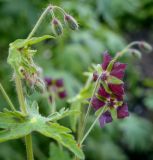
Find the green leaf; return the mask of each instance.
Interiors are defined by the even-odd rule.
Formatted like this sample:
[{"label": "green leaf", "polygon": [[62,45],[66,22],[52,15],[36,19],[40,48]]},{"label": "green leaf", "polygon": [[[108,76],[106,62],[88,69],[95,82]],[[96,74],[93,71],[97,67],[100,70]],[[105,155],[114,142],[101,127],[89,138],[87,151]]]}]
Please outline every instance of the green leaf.
[{"label": "green leaf", "polygon": [[48,116],[48,117],[50,120],[51,121],[56,121],[63,118],[67,116],[69,116],[73,114],[76,115],[77,114],[78,116],[79,111],[73,109],[69,110],[69,109],[62,108],[59,112],[56,112]]},{"label": "green leaf", "polygon": [[62,126],[58,125],[60,124],[54,123],[48,122],[50,123],[46,123],[42,126],[37,128],[37,131],[42,134],[46,136],[54,139],[64,146],[68,148],[71,151],[78,157],[81,159],[84,159],[84,155],[80,148],[77,146],[76,141],[75,141],[73,136],[70,134],[68,134],[71,130]]},{"label": "green leaf", "polygon": [[56,145],[55,143],[51,143],[50,146],[50,156],[49,160],[61,160],[59,159],[64,160],[72,160],[69,154],[66,150],[64,150]]},{"label": "green leaf", "polygon": [[123,81],[115,77],[110,75],[108,78],[108,83],[115,84],[123,84]]},{"label": "green leaf", "polygon": [[38,43],[47,39],[55,38],[53,36],[49,35],[45,35],[41,37],[33,37],[27,40],[28,39],[19,39],[10,44],[10,47],[19,49],[20,48],[25,47],[30,45],[30,46]]},{"label": "green leaf", "polygon": [[48,117],[44,117],[39,114],[38,110],[38,106],[36,102],[33,102],[31,107],[29,108],[28,109],[29,114],[30,115],[26,116],[19,112],[14,112],[6,110],[4,112],[0,112],[0,128],[4,130],[0,131],[0,142],[5,142],[5,141],[14,139],[21,138],[25,136],[34,131],[38,132],[48,137],[52,138],[57,141],[61,144],[66,147],[71,151],[78,157],[82,159],[84,158],[84,155],[80,148],[77,145],[76,141],[75,141],[73,136],[69,133],[72,131],[68,128],[62,126],[57,123],[52,123]]},{"label": "green leaf", "polygon": [[[70,119],[70,124],[73,131],[76,132],[77,125],[78,119],[80,116],[79,114],[74,114],[74,115],[69,117]],[[76,110],[77,112],[81,112],[82,114],[81,109],[81,103],[78,101],[71,103],[71,108],[72,110]]]}]

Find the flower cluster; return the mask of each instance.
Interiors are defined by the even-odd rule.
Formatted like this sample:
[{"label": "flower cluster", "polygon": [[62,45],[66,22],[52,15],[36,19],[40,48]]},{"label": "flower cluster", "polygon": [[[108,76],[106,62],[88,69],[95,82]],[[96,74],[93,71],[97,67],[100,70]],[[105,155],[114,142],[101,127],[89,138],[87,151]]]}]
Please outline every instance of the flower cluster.
[{"label": "flower cluster", "polygon": [[51,93],[49,97],[50,101],[52,101],[52,94],[57,95],[59,98],[64,99],[67,95],[66,91],[64,87],[64,83],[63,79],[54,79],[46,77],[45,80],[45,81],[47,88],[48,92]]},{"label": "flower cluster", "polygon": [[123,79],[126,66],[127,65],[119,62],[113,62],[111,57],[108,53],[104,53],[103,62],[101,66],[102,73],[99,75],[96,71],[93,75],[93,79],[96,81],[98,78],[99,77],[100,84],[95,95],[92,99],[92,102],[91,102],[94,109],[97,110],[105,106],[106,107],[103,114],[100,116],[99,121],[102,128],[106,123],[112,122],[113,118],[123,118],[129,116],[128,108],[127,103],[124,102],[124,84],[122,80]]}]

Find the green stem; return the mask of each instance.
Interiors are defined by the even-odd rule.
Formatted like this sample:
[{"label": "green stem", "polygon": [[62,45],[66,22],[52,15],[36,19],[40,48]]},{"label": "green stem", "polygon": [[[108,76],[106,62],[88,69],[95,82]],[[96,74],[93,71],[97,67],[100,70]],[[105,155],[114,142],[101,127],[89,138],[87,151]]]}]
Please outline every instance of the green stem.
[{"label": "green stem", "polygon": [[0,84],[0,89],[4,97],[12,110],[15,111],[16,110],[14,106],[6,92],[1,83]]},{"label": "green stem", "polygon": [[[18,96],[18,98],[20,106],[21,111],[25,114],[28,114],[25,100],[23,92],[22,83],[20,77],[16,74],[15,80],[16,84],[16,88]],[[30,134],[26,136],[25,137],[26,148],[27,154],[27,160],[34,160],[33,155],[32,141],[31,134]]]},{"label": "green stem", "polygon": [[[18,95],[20,106],[23,113],[27,114],[27,112],[25,100],[24,96],[21,82],[20,78],[16,75],[16,87]],[[25,136],[26,149],[27,153],[27,159],[30,160],[34,160],[33,153],[32,142],[32,138],[30,133],[29,135]],[[40,17],[36,23],[34,27],[30,33],[27,38],[27,40],[31,38],[34,34],[40,25],[42,21],[48,12],[48,11],[52,9],[52,7],[50,4],[44,11],[41,15]]]},{"label": "green stem", "polygon": [[61,7],[57,6],[53,6],[53,9],[58,9],[62,14],[66,15],[67,14]]},{"label": "green stem", "polygon": [[30,133],[29,135],[25,136],[26,147],[27,155],[27,160],[34,160],[33,152],[32,143],[32,137]]},{"label": "green stem", "polygon": [[131,43],[124,48],[124,49],[117,53],[115,57],[113,58],[115,59],[112,59],[107,68],[107,71],[110,72],[111,71],[114,64],[117,60],[119,58],[125,54],[129,49],[135,45],[138,45],[142,42],[138,41],[135,41]]},{"label": "green stem", "polygon": [[21,111],[25,114],[27,114],[27,110],[24,96],[22,87],[22,83],[19,76],[16,74],[15,80],[17,93],[20,107]]},{"label": "green stem", "polygon": [[[88,117],[92,106],[92,101],[94,97],[95,93],[97,90],[98,84],[99,86],[100,77],[101,76],[99,76],[96,82],[95,87],[92,94],[91,99],[89,103],[87,111],[85,117],[85,119],[84,119],[81,131],[81,133],[79,134],[83,135],[87,122]],[[80,145],[80,141],[79,139],[79,143]],[[82,138],[81,135],[80,138]]]},{"label": "green stem", "polygon": [[52,7],[50,4],[43,12],[37,22],[34,27],[30,33],[27,38],[27,40],[31,38],[34,34],[40,25],[45,16],[47,15],[48,11],[49,11],[53,8]]},{"label": "green stem", "polygon": [[127,52],[129,48],[133,47],[134,45],[138,45],[142,42],[138,41],[135,41],[133,42],[128,45],[121,51],[117,53],[114,59],[115,62],[119,57],[123,56],[125,52]]},{"label": "green stem", "polygon": [[51,107],[51,113],[57,112],[56,111],[56,105],[55,94],[53,92],[55,91],[51,91],[52,104]]},{"label": "green stem", "polygon": [[84,141],[87,137],[95,125],[97,121],[103,113],[105,110],[106,106],[104,106],[102,110],[99,114],[95,120],[86,133],[82,139],[80,143],[80,145],[82,145]]}]

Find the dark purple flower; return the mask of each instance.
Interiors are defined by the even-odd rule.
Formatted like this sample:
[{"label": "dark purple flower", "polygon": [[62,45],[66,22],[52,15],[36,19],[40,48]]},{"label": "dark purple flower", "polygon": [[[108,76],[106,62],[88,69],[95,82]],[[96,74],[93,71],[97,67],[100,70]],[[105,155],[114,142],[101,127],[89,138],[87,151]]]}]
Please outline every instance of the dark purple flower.
[{"label": "dark purple flower", "polygon": [[47,86],[48,86],[52,85],[53,81],[51,78],[47,77],[46,76],[44,80]]},{"label": "dark purple flower", "polygon": [[[126,103],[124,103],[124,98],[123,100],[124,94],[124,84],[121,80],[123,79],[126,66],[127,65],[119,62],[114,62],[112,61],[112,57],[106,52],[104,53],[103,62],[101,66],[102,67],[101,82],[97,91],[93,98],[91,99],[93,108],[97,111],[99,109],[105,106],[106,107],[104,113],[100,116],[99,120],[101,128],[102,127],[107,123],[113,122],[112,121],[114,116],[112,117],[111,113],[114,113],[114,108],[116,111],[116,116],[118,119],[127,117],[128,115],[129,117],[128,107]],[[96,71],[93,75],[93,79],[96,79],[97,81],[98,74],[97,76]]]},{"label": "dark purple flower", "polygon": [[[53,79],[48,77],[47,76],[44,80],[46,84],[48,92],[51,92],[57,95],[58,95],[58,97],[62,99],[66,97],[67,95],[66,91],[64,89],[64,83],[63,79]],[[50,95],[49,99],[51,103],[52,101],[52,97]]]},{"label": "dark purple flower", "polygon": [[58,79],[55,81],[55,85],[58,87],[63,87],[64,86],[64,82],[63,79]]},{"label": "dark purple flower", "polygon": [[65,98],[67,95],[66,91],[64,90],[65,91],[60,91],[58,94],[61,99]]},{"label": "dark purple flower", "polygon": [[94,109],[97,110],[105,106],[108,108],[106,109],[105,113],[103,113],[99,119],[99,121],[102,128],[106,123],[112,122],[113,119],[111,115],[111,111],[112,109],[116,109],[117,111],[117,118],[124,118],[128,116],[129,116],[128,107],[126,103],[124,103],[123,98],[123,96],[119,96],[114,94],[107,93],[101,84],[98,90],[96,95],[92,98],[92,102],[91,102]]},{"label": "dark purple flower", "polygon": [[112,59],[110,55],[106,52],[105,52],[103,57],[103,61],[102,66],[103,72],[101,76],[101,79],[104,81],[106,81],[110,90],[115,94],[121,96],[124,94],[124,84],[113,84],[109,82],[107,82],[107,78],[108,80],[109,75],[112,76],[113,76],[121,80],[123,79],[126,66],[127,65],[119,62],[116,62],[114,63],[110,72],[107,71],[109,65]]}]

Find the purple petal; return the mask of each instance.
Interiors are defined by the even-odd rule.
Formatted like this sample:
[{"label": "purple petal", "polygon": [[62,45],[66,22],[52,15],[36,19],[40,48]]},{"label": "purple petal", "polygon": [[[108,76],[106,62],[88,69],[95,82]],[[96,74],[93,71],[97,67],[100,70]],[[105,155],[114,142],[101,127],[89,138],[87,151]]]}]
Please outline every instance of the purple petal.
[{"label": "purple petal", "polygon": [[110,93],[109,95],[101,85],[100,88],[98,90],[98,95],[99,95],[106,98],[110,97]]},{"label": "purple petal", "polygon": [[103,57],[103,61],[102,66],[103,70],[106,70],[108,65],[112,59],[110,55],[109,56],[108,52],[105,52]]},{"label": "purple petal", "polygon": [[63,87],[64,85],[63,79],[58,79],[55,81],[55,85],[58,87]]},{"label": "purple petal", "polygon": [[47,86],[48,86],[52,85],[53,81],[52,78],[47,77],[46,76],[44,80]]},{"label": "purple petal", "polygon": [[120,63],[121,62],[116,62],[113,67],[112,72],[111,70],[111,75],[116,77],[120,79],[122,79],[124,77],[125,67],[126,69],[126,64]]},{"label": "purple petal", "polygon": [[96,97],[93,97],[92,102],[92,106],[93,106],[95,110],[97,110],[105,105],[105,102],[104,102],[100,100]]},{"label": "purple petal", "polygon": [[107,123],[113,122],[111,121],[113,120],[110,112],[109,111],[105,111],[107,112],[103,113],[99,119],[100,125],[101,127],[105,127],[103,126]]},{"label": "purple petal", "polygon": [[120,107],[118,107],[117,112],[117,118],[122,119],[120,118],[124,118],[128,116],[129,116],[128,108],[127,103],[125,103]]},{"label": "purple petal", "polygon": [[122,84],[117,85],[115,84],[108,84],[108,85],[110,89],[115,95],[119,96],[123,96],[124,94],[124,85]]},{"label": "purple petal", "polygon": [[124,70],[125,70],[126,66],[126,64],[118,62],[115,62],[114,66],[113,64],[113,70],[116,69],[117,70],[121,70],[119,69]]},{"label": "purple petal", "polygon": [[65,99],[63,98],[67,97],[67,94],[65,90],[58,93],[58,94],[61,99]]}]

